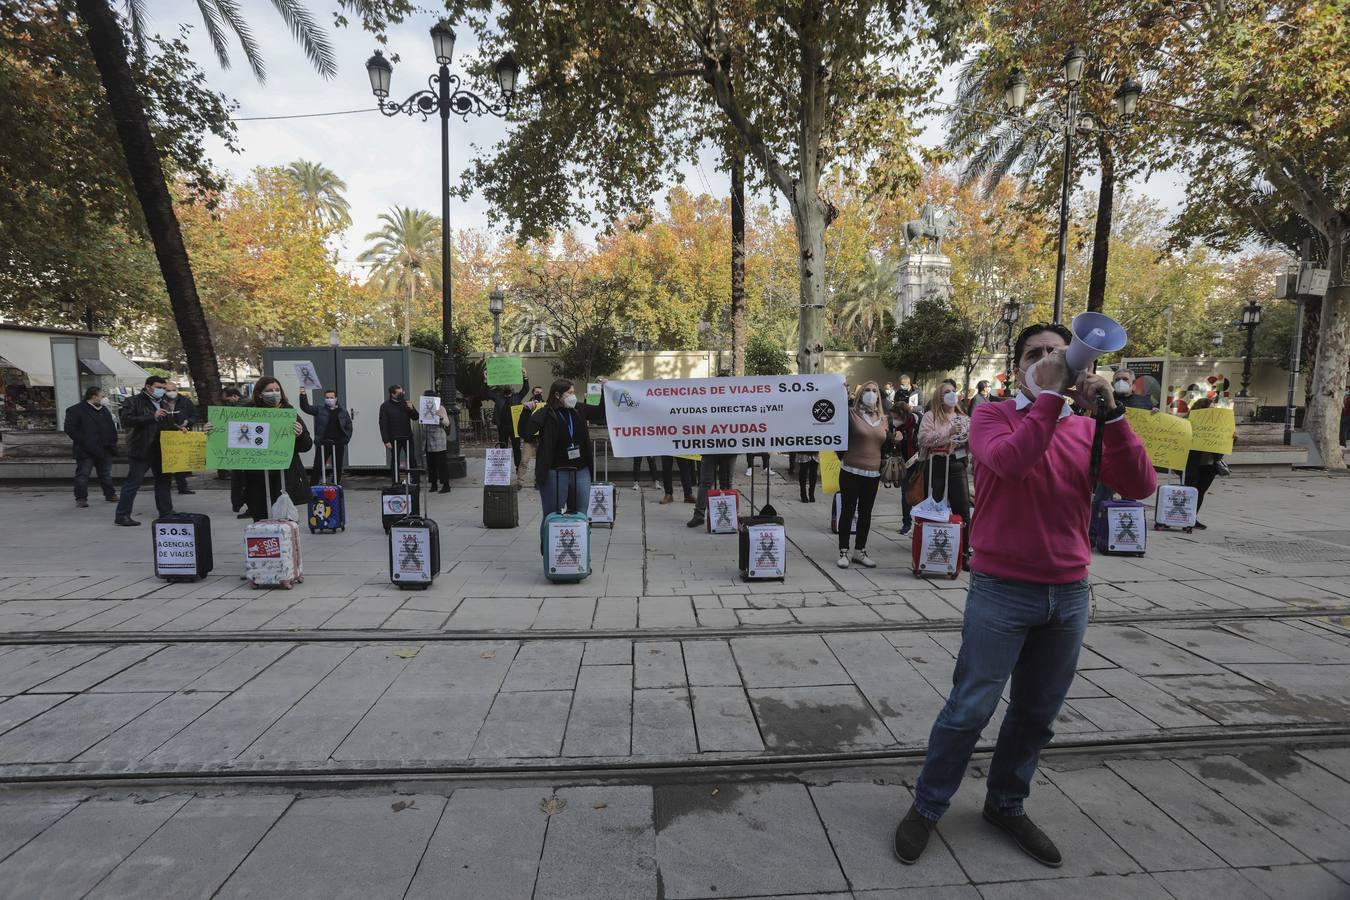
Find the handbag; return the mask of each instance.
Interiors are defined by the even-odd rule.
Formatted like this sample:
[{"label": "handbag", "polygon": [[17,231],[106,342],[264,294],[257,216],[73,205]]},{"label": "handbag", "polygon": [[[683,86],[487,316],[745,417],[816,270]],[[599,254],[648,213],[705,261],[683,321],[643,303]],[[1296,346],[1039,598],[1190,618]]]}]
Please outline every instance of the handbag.
[{"label": "handbag", "polygon": [[903,473],[902,460],[897,456],[892,456],[884,461],[881,470],[881,480],[883,487],[890,488],[900,486],[903,482]]},{"label": "handbag", "polygon": [[927,494],[925,480],[925,474],[922,464],[916,461],[907,461],[906,501],[912,507],[922,502]]}]

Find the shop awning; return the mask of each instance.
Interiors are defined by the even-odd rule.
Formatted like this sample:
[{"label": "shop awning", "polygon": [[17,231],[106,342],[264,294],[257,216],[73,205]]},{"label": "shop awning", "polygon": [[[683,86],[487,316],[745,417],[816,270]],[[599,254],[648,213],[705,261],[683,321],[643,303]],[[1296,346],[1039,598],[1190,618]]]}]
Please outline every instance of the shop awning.
[{"label": "shop awning", "polygon": [[115,348],[104,340],[99,340],[99,353],[100,361],[110,369],[117,382],[132,385],[138,387],[142,386],[149,373]]},{"label": "shop awning", "polygon": [[95,358],[86,358],[80,357],[79,362],[84,374],[102,376],[111,375],[115,375],[114,371],[107,366],[102,360]]},{"label": "shop awning", "polygon": [[14,367],[24,372],[31,387],[50,387],[54,385],[51,346],[49,335],[40,333],[25,333],[20,331],[0,330],[0,355]]}]

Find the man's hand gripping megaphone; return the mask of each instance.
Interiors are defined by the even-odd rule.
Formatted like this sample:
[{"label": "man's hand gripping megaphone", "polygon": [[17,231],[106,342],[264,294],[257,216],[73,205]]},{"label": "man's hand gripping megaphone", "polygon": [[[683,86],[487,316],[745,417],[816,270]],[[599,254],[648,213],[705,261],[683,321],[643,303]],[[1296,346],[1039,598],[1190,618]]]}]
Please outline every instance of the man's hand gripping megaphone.
[{"label": "man's hand gripping megaphone", "polygon": [[1020,390],[1033,400],[1045,389],[1062,394],[1073,401],[1082,409],[1095,409],[1098,404],[1103,404],[1108,413],[1114,413],[1117,406],[1110,381],[1106,377],[1085,371],[1075,374],[1066,359],[1067,348],[1059,348],[1037,359],[1025,372]]}]

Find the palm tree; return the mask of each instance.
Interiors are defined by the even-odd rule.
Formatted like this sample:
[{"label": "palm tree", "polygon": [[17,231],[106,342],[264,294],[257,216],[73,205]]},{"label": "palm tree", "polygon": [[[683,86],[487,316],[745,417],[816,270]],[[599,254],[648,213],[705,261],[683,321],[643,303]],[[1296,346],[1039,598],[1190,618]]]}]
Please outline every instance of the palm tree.
[{"label": "palm tree", "polygon": [[282,169],[283,176],[293,189],[303,200],[319,223],[334,230],[341,230],[351,226],[350,206],[343,193],[347,188],[346,182],[324,164],[300,159],[290,163]]},{"label": "palm tree", "polygon": [[836,322],[855,335],[861,348],[867,352],[874,352],[882,329],[884,316],[894,311],[896,300],[897,263],[877,253],[870,253],[865,257],[863,270],[850,278],[835,296],[837,301]]},{"label": "palm tree", "polygon": [[424,210],[396,206],[379,217],[384,226],[366,235],[363,240],[374,243],[357,258],[359,262],[372,264],[371,277],[379,282],[385,291],[404,298],[402,337],[404,345],[408,345],[411,338],[411,325],[419,284],[425,281],[433,291],[440,286],[440,248],[441,226],[439,218]]},{"label": "palm tree", "polygon": [[[195,392],[209,404],[219,403],[220,380],[219,367],[163,169],[162,160],[128,58],[128,45],[112,0],[74,0],[99,74],[164,280]],[[235,0],[196,0],[221,66],[229,67],[227,29],[238,38],[255,76],[261,81],[265,75],[260,52]],[[318,72],[328,78],[337,72],[332,47],[299,0],[272,0],[272,2]],[[126,0],[133,38],[143,45],[144,0]]]}]

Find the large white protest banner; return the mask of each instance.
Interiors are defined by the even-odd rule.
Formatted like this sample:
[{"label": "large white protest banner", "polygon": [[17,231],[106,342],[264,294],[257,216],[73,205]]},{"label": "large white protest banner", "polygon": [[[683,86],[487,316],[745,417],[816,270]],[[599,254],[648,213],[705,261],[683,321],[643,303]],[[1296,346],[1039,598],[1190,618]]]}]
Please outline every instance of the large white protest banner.
[{"label": "large white protest banner", "polygon": [[626,457],[704,453],[772,452],[843,450],[847,448],[848,410],[842,375],[823,374],[645,381],[607,381],[602,389],[613,455]]}]

